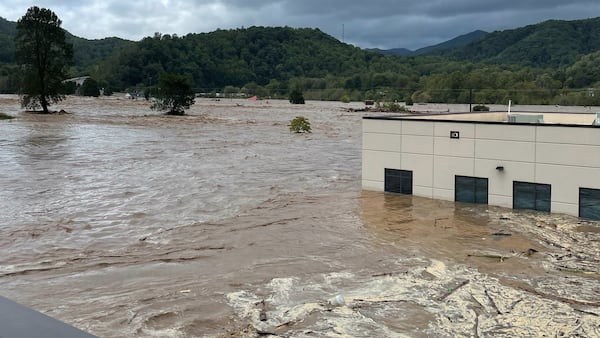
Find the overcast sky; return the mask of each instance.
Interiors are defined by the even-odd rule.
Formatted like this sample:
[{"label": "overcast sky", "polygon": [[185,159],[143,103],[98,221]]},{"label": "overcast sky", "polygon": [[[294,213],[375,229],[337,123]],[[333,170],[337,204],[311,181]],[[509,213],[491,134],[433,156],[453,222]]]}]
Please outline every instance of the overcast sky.
[{"label": "overcast sky", "polygon": [[139,40],[156,32],[183,35],[190,33],[210,32],[218,28],[225,29],[253,26],[282,26],[318,28],[340,40],[365,48],[395,48],[400,47],[415,49],[439,43],[478,29],[489,31],[510,29],[551,19],[580,19],[600,16],[600,0],[54,0],[38,1],[2,0],[0,4],[0,16],[12,21],[18,20],[31,5],[52,9],[63,22],[63,27],[76,36],[92,39],[114,36],[132,40]]}]

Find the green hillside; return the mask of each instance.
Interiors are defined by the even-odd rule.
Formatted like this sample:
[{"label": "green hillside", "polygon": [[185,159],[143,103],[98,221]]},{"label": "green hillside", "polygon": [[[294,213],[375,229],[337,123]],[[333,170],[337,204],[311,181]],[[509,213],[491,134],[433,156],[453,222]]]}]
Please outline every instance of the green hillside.
[{"label": "green hillside", "polygon": [[418,49],[411,53],[411,55],[421,55],[440,54],[440,53],[451,49],[460,48],[472,43],[476,42],[484,38],[488,33],[481,30],[477,30],[470,33],[464,34],[439,44],[431,46]]},{"label": "green hillside", "polygon": [[[72,43],[74,48],[73,63],[75,75],[80,75],[88,71],[89,67],[96,65],[110,55],[134,44],[134,42],[114,37],[95,40],[89,40],[77,37],[67,32],[67,42]],[[16,34],[16,22],[9,21],[0,17],[0,64],[12,64],[15,62],[14,55],[14,37]]]},{"label": "green hillside", "polygon": [[462,47],[475,41],[479,40],[487,34],[487,32],[479,30],[477,30],[470,33],[464,34],[444,42],[435,45],[429,46],[415,50],[412,50],[404,48],[382,49],[374,48],[365,50],[376,52],[387,55],[407,56],[430,55],[440,54],[441,52],[457,48]]},{"label": "green hillside", "polygon": [[[361,73],[375,60],[384,57],[375,53],[366,52],[356,47],[342,43],[317,29],[306,29],[259,27],[251,27],[246,29],[220,30],[211,33],[191,34],[181,37],[166,35],[158,35],[144,39],[131,48],[101,64],[97,76],[114,84],[118,88],[141,84],[147,86],[155,84],[160,73],[165,72],[189,74],[197,88],[221,88],[225,86],[241,86],[253,82],[259,85],[267,85],[271,80],[284,81],[294,77],[324,78],[328,76],[336,76]],[[398,70],[399,64],[390,64],[388,70]]]},{"label": "green hillside", "polygon": [[385,49],[373,48],[365,49],[365,50],[380,53],[386,55],[408,56],[412,55],[415,52],[411,50],[406,48],[401,48]]},{"label": "green hillside", "polygon": [[135,42],[115,37],[104,38],[102,39],[89,40],[77,37],[67,32],[67,42],[73,44],[73,71],[74,75],[84,75],[90,72],[91,68],[99,63],[114,53],[118,53],[134,45]]},{"label": "green hillside", "polygon": [[0,64],[7,64],[14,63],[14,43],[13,39],[16,34],[16,22],[11,22],[1,17],[0,18]]},{"label": "green hillside", "polygon": [[556,67],[567,66],[574,63],[579,55],[588,54],[600,50],[600,17],[592,19],[569,21],[550,20],[542,23],[505,31],[499,31],[488,34],[482,39],[462,47],[443,53],[443,55],[462,60],[503,64],[515,64],[534,67]]},{"label": "green hillside", "polygon": [[[114,38],[87,40],[67,34],[74,47],[74,64],[71,75],[90,75],[110,92],[130,90],[146,91],[155,86],[161,73],[183,74],[192,78],[195,92],[206,93],[222,92],[285,98],[292,87],[301,86],[307,99],[338,100],[342,99],[409,100],[417,102],[466,103],[470,98],[479,103],[506,103],[509,99],[516,103],[571,104],[600,105],[600,94],[588,88],[600,88],[600,18],[574,21],[550,21],[517,29],[494,33],[476,32],[452,40],[424,51],[425,55],[411,56],[394,56],[361,49],[341,42],[317,29],[281,27],[253,27],[179,36],[158,33],[137,42]],[[0,93],[18,92],[18,71],[14,66],[12,38],[15,34],[14,23],[0,19],[0,38],[7,42],[0,46]]]}]

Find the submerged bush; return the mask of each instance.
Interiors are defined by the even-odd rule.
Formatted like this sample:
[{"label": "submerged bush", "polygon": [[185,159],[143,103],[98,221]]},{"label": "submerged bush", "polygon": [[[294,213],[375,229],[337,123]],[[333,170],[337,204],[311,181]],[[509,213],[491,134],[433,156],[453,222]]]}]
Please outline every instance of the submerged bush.
[{"label": "submerged bush", "polygon": [[6,120],[13,119],[14,117],[5,113],[0,112],[0,120]]},{"label": "submerged bush", "polygon": [[387,102],[383,103],[377,102],[376,101],[374,109],[375,111],[384,112],[406,112],[409,110],[403,105],[401,105],[395,102]]},{"label": "submerged bush", "polygon": [[166,115],[184,115],[186,109],[189,109],[195,102],[195,96],[192,87],[192,81],[189,76],[170,73],[162,73],[159,78],[159,85],[155,92],[155,99],[150,109],[166,111]]},{"label": "submerged bush", "polygon": [[289,97],[289,102],[293,104],[305,104],[305,101],[302,90],[300,87],[297,87],[291,91]]},{"label": "submerged bush", "polygon": [[409,110],[403,105],[401,105],[395,102],[387,102],[389,103],[385,103],[383,106],[386,111],[393,112],[405,112]]},{"label": "submerged bush", "polygon": [[99,85],[97,81],[91,78],[90,78],[85,79],[85,80],[80,88],[80,93],[82,96],[86,96],[99,97],[100,95],[100,90]]},{"label": "submerged bush", "polygon": [[291,120],[289,126],[290,132],[301,133],[311,133],[311,128],[310,123],[308,119],[302,116],[298,116]]}]

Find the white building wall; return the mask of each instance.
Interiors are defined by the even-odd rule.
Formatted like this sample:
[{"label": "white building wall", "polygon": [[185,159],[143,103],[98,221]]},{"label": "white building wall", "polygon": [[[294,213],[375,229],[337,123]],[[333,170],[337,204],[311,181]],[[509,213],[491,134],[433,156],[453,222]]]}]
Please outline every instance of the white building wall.
[{"label": "white building wall", "polygon": [[371,120],[363,120],[362,173],[362,185],[364,189],[380,191],[384,191],[384,172],[385,168],[401,168],[401,121]]},{"label": "white building wall", "polygon": [[[413,170],[413,195],[454,201],[454,175],[459,175],[488,178],[488,204],[512,208],[513,181],[550,184],[552,202],[550,211],[578,215],[579,187],[600,189],[600,128],[586,128],[565,126],[535,125],[516,125],[436,121],[390,120],[363,119],[363,147],[362,184],[364,189],[384,191],[384,168]],[[460,132],[460,139],[450,138],[450,131]],[[502,171],[495,169],[499,166],[505,167]]]}]

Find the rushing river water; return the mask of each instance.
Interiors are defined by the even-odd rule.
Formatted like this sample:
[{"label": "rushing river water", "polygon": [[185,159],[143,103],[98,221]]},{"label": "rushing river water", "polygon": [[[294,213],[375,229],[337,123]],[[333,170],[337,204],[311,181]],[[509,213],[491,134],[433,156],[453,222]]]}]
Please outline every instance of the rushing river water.
[{"label": "rushing river water", "polygon": [[[71,114],[45,116],[20,112],[16,96],[0,96],[0,110],[19,118],[0,122],[0,294],[102,337],[218,337],[270,335],[287,337],[520,336],[600,336],[600,225],[575,218],[364,191],[360,187],[361,147],[361,114],[345,111],[360,104],[312,102],[297,107],[282,101],[199,100],[185,117],[165,117],[149,110],[147,102],[114,98],[89,99],[72,98],[58,106]],[[313,125],[313,134],[290,134],[286,125],[297,115],[307,116]],[[345,298],[343,306],[333,306],[327,301],[338,294]]]}]

